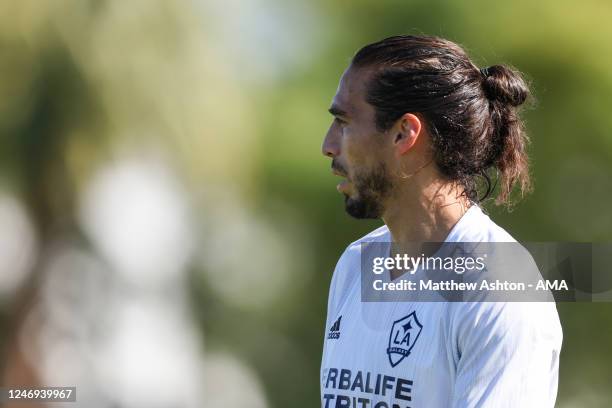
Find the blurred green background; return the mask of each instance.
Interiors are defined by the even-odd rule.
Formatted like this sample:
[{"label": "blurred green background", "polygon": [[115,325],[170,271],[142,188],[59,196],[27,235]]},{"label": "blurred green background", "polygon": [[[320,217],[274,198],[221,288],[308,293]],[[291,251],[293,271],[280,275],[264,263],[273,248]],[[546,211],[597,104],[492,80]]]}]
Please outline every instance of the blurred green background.
[{"label": "blurred green background", "polygon": [[[340,77],[354,52],[366,43],[399,33],[440,35],[462,44],[480,66],[509,62],[530,77],[538,104],[526,113],[536,191],[511,212],[488,206],[495,220],[522,241],[612,241],[612,153],[612,3],[604,1],[386,1],[176,0],[45,0],[1,1],[0,13],[0,327],[2,385],[77,385],[80,407],[313,407],[319,405],[319,372],[328,286],[335,263],[346,245],[380,224],[349,219],[320,146],[331,119],[326,112]],[[612,401],[612,307],[608,304],[559,304],[564,333],[558,407],[605,407]]]}]

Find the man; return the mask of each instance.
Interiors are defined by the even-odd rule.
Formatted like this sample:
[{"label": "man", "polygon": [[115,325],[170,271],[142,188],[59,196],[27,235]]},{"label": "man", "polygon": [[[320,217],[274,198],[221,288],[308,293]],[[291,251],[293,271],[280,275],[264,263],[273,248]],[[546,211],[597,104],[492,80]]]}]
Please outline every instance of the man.
[{"label": "man", "polygon": [[[331,158],[333,173],[345,179],[336,187],[345,197],[346,211],[355,218],[381,218],[385,225],[350,245],[338,261],[331,283],[321,371],[321,403],[325,408],[340,407],[553,407],[556,397],[562,332],[554,303],[487,302],[363,302],[361,298],[361,244],[365,242],[396,243],[449,242],[516,242],[484,213],[478,203],[498,189],[497,204],[509,203],[511,190],[518,185],[521,194],[530,190],[526,150],[527,138],[517,111],[530,93],[520,74],[501,64],[479,70],[459,46],[441,38],[422,36],[396,36],[366,46],[357,53],[342,76],[329,112],[335,117],[322,145],[323,154]],[[396,271],[391,271],[391,280],[400,276]]]}]

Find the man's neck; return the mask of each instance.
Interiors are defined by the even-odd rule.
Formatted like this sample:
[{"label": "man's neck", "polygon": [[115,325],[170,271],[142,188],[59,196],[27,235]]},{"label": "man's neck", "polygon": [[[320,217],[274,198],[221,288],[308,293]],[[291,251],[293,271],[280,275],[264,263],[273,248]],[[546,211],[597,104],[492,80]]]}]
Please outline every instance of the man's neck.
[{"label": "man's neck", "polygon": [[454,226],[461,218],[469,207],[469,202],[460,193],[457,187],[441,181],[428,181],[423,188],[415,183],[411,183],[412,188],[407,187],[403,190],[398,191],[386,206],[385,213],[383,219],[390,231],[394,243],[425,242],[443,242]]}]

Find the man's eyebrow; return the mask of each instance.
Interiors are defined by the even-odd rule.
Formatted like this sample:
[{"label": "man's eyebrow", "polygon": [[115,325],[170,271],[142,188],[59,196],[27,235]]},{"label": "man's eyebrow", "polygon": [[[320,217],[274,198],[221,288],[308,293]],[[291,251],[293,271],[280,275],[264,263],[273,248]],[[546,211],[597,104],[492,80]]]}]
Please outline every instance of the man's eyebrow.
[{"label": "man's eyebrow", "polygon": [[346,117],[348,116],[347,112],[346,112],[335,105],[332,105],[328,110],[330,114],[331,114],[334,116],[342,116]]}]

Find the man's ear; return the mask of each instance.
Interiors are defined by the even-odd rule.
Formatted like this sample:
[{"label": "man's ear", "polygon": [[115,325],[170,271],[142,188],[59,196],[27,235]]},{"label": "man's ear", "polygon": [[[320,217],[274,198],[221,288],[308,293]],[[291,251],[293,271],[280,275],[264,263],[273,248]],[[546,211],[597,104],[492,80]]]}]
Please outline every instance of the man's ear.
[{"label": "man's ear", "polygon": [[406,113],[399,119],[394,127],[395,134],[394,139],[394,143],[397,153],[400,155],[407,153],[416,143],[421,133],[422,125],[421,119],[417,115],[410,113]]}]

